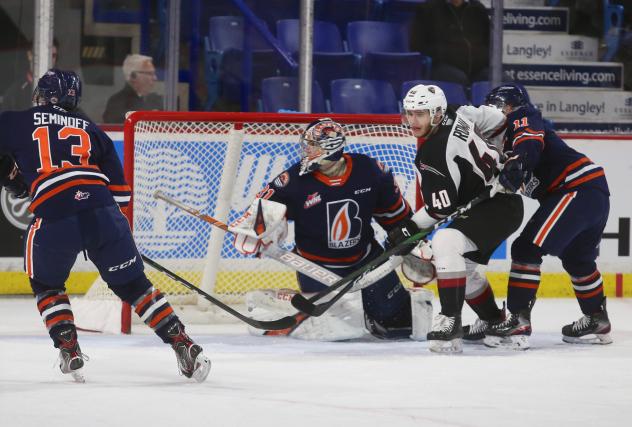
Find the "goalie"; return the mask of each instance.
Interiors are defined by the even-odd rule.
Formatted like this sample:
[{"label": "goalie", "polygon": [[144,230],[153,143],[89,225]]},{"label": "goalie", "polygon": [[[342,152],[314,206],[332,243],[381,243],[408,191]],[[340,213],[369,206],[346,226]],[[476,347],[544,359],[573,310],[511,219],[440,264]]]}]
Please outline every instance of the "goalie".
[{"label": "goalie", "polygon": [[[343,152],[346,140],[342,126],[328,118],[323,118],[309,124],[300,139],[301,160],[279,175],[261,191],[246,213],[229,228],[236,235],[234,245],[242,254],[257,254],[265,251],[268,245],[281,243],[286,237],[288,220],[294,220],[296,252],[301,256],[343,277],[356,270],[382,253],[384,248],[376,241],[371,222],[374,218],[387,232],[403,220],[410,218],[411,210],[396,184],[392,173],[386,166],[366,155]],[[264,331],[265,335],[288,335],[296,338],[329,341],[345,340],[362,337],[368,333],[383,339],[394,339],[425,336],[432,317],[431,292],[423,289],[412,292],[405,290],[394,270],[360,290],[347,295],[322,317],[309,317],[290,330],[278,331]],[[254,316],[274,318],[296,312],[289,302],[293,291],[281,290],[256,290],[246,294],[248,308]],[[327,286],[297,271],[297,277],[301,293],[313,293],[321,291]],[[431,264],[427,262],[425,282],[432,280],[434,271]],[[249,329],[254,334],[262,334],[259,330]]]}]

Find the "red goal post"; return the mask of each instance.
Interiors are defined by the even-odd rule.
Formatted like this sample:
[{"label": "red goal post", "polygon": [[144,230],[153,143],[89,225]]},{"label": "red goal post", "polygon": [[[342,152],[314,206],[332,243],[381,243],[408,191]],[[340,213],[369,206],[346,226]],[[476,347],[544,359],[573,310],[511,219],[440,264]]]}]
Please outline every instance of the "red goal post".
[{"label": "red goal post", "polygon": [[[224,232],[153,197],[153,193],[158,190],[221,221],[230,223],[240,216],[263,186],[299,159],[299,137],[306,125],[316,119],[326,116],[344,125],[347,138],[347,151],[364,153],[378,159],[392,169],[403,193],[411,204],[417,204],[417,188],[414,164],[417,142],[398,115],[348,115],[249,113],[164,112],[134,112],[127,117],[124,126],[124,174],[134,193],[127,214],[140,252],[173,270],[208,292],[229,303],[240,303],[246,291],[257,288],[296,288],[295,272],[273,260],[248,258],[237,253]],[[194,307],[199,311],[209,310],[208,302],[147,267],[146,271],[153,284],[165,293],[175,307]],[[131,323],[131,310],[125,306],[122,316],[122,331],[129,332]],[[289,231],[288,242],[293,242],[293,230]]]}]

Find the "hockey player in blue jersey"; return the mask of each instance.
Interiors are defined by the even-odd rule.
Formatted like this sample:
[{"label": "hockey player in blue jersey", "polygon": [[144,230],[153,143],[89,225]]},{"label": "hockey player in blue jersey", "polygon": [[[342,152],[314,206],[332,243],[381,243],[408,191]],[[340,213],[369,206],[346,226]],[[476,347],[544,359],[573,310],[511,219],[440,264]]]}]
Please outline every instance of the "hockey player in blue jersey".
[{"label": "hockey player in blue jersey", "polygon": [[508,306],[511,316],[504,322],[491,326],[486,333],[485,344],[494,347],[502,346],[523,349],[529,348],[528,338],[531,333],[530,314],[540,282],[540,266],[544,255],[557,256],[570,276],[579,305],[584,317],[562,328],[563,341],[571,343],[586,343],[607,344],[612,342],[609,335],[611,326],[608,318],[601,276],[595,262],[601,237],[609,214],[609,192],[603,168],[593,163],[589,158],[569,147],[542,118],[540,112],[530,104],[527,92],[521,86],[509,84],[495,88],[487,95],[485,103],[499,108],[506,116],[506,130],[504,134],[504,149],[510,157],[505,165],[504,186],[515,191],[521,190],[524,195],[538,200],[541,204],[511,247],[512,263],[508,286]]},{"label": "hockey player in blue jersey", "polygon": [[116,295],[132,306],[141,318],[161,339],[175,350],[178,366],[182,374],[202,382],[210,371],[210,361],[187,335],[182,324],[161,292],[153,288],[143,271],[143,265],[126,219],[122,211],[130,201],[131,191],[124,178],[122,168],[111,140],[90,120],[74,112],[81,98],[81,82],[74,72],[50,69],[38,82],[33,95],[34,107],[25,111],[0,113],[0,171],[0,182],[18,195],[31,197],[30,210],[35,217],[26,233],[24,263],[39,311],[56,348],[60,350],[60,369],[82,383],[85,357],[80,348],[70,302],[65,292],[65,283],[78,254],[82,252],[95,264],[104,280]]},{"label": "hockey player in blue jersey", "polygon": [[[258,252],[266,238],[261,235],[250,237],[242,234],[257,226],[247,218],[256,218],[261,208],[265,217],[275,218],[267,223],[267,239],[277,242],[281,239],[269,237],[274,227],[276,234],[284,235],[288,220],[294,220],[296,252],[303,257],[328,269],[343,277],[356,270],[383,252],[382,246],[376,241],[371,223],[373,218],[387,231],[411,215],[411,209],[396,184],[392,173],[387,166],[363,154],[344,153],[345,137],[343,126],[326,117],[310,123],[300,138],[302,154],[301,160],[279,175],[264,188],[243,218],[230,228],[238,234],[234,245],[243,253]],[[357,338],[365,334],[365,327],[373,335],[382,338],[406,338],[412,333],[411,296],[401,283],[395,271],[390,273],[361,291],[362,303],[355,298],[360,292],[351,294],[349,300],[344,299],[323,316],[309,319],[284,334],[303,339],[334,340]],[[256,291],[247,295],[251,311],[265,306],[269,309],[275,305],[281,310],[284,304],[289,312],[295,311],[283,297],[263,291]],[[298,280],[301,292],[312,293],[323,290],[326,285],[299,273]],[[413,309],[421,317],[427,315]],[[278,313],[271,313],[271,317],[278,317]]]}]

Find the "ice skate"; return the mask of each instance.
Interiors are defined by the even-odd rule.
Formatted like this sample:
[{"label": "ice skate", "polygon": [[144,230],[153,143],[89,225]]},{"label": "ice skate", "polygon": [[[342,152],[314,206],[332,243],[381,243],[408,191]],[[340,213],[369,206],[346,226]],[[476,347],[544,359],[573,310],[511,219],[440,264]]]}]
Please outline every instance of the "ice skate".
[{"label": "ice skate", "polygon": [[502,309],[498,318],[490,320],[484,320],[477,318],[475,322],[471,325],[467,325],[463,327],[463,342],[467,344],[483,344],[485,336],[485,332],[492,326],[505,321],[506,319],[506,313],[504,305]]},{"label": "ice skate", "polygon": [[528,307],[516,313],[512,313],[509,318],[502,322],[490,326],[485,333],[484,344],[489,347],[496,348],[505,348],[517,350],[525,350],[530,348],[529,337],[532,331],[530,320],[530,314],[535,300],[530,302]]},{"label": "ice skate", "polygon": [[568,343],[579,344],[609,344],[613,342],[609,334],[611,330],[611,326],[606,309],[605,297],[600,311],[590,315],[586,315],[571,324],[565,325],[562,329],[563,341]]},{"label": "ice skate", "polygon": [[460,315],[450,316],[446,316],[441,313],[435,317],[435,321],[432,330],[428,333],[427,338],[429,345],[429,350],[436,353],[462,353],[462,342],[463,332]]},{"label": "ice skate", "polygon": [[59,341],[59,363],[60,369],[63,374],[70,374],[75,381],[81,383],[86,382],[83,373],[84,360],[88,360],[88,357],[82,353],[77,338],[76,331],[70,326],[59,331],[56,337]]},{"label": "ice skate", "polygon": [[184,331],[182,325],[178,322],[173,325],[167,333],[172,340],[171,345],[175,352],[179,369],[182,375],[188,378],[192,378],[198,382],[203,382],[207,377],[211,368],[211,362],[209,358],[204,355],[200,346],[194,343]]}]

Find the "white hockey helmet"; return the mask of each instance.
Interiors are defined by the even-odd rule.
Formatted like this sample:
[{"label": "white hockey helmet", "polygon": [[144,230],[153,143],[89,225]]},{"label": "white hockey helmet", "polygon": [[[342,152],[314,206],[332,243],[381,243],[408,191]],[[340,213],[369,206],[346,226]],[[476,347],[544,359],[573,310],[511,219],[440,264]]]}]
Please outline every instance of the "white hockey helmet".
[{"label": "white hockey helmet", "polygon": [[403,107],[404,113],[407,111],[412,111],[429,110],[431,121],[431,127],[436,126],[439,122],[433,124],[433,119],[438,112],[442,117],[445,113],[447,108],[447,101],[444,93],[442,89],[435,85],[426,85],[420,84],[411,88],[407,93],[403,100]]}]

